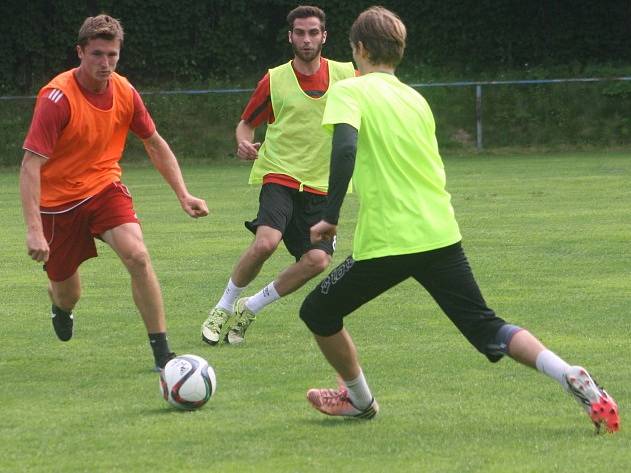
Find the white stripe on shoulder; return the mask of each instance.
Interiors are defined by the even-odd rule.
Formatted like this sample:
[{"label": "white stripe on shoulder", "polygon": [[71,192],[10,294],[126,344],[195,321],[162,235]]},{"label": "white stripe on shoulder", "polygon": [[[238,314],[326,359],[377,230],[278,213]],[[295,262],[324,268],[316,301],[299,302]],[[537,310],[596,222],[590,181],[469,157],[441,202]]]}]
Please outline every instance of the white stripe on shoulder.
[{"label": "white stripe on shoulder", "polygon": [[25,147],[23,147],[23,149],[43,158],[48,160],[49,158],[49,157],[42,154],[38,152]]},{"label": "white stripe on shoulder", "polygon": [[55,99],[54,97],[54,102],[57,103],[61,100],[64,96],[63,92],[60,90],[58,90]]},{"label": "white stripe on shoulder", "polygon": [[47,95],[47,99],[48,98],[55,103],[58,103],[61,99],[64,96],[62,91],[58,89],[54,89]]}]

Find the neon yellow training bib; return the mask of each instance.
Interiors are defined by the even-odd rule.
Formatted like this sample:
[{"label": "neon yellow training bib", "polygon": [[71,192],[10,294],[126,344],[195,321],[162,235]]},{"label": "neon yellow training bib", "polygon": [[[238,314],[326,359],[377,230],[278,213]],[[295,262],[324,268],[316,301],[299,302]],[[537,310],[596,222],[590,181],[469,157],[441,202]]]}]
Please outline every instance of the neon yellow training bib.
[{"label": "neon yellow training bib", "polygon": [[320,98],[311,98],[301,88],[292,66],[290,62],[269,70],[271,101],[275,119],[274,123],[268,125],[265,138],[251,171],[249,184],[261,184],[264,176],[271,173],[288,175],[304,185],[326,192],[328,187],[329,168],[331,148],[331,136],[322,129],[321,122],[329,90],[335,82],[356,75],[353,64],[327,60],[329,71],[329,89]]},{"label": "neon yellow training bib", "polygon": [[354,191],[359,195],[360,206],[353,244],[353,258],[357,260],[421,252],[441,248],[460,241],[461,237],[451,203],[451,195],[445,190],[446,178],[435,135],[435,123],[430,107],[421,95],[391,74],[374,72],[363,76],[342,81],[331,87],[322,124],[330,130],[335,124],[346,123],[358,130],[357,154],[353,178]]}]

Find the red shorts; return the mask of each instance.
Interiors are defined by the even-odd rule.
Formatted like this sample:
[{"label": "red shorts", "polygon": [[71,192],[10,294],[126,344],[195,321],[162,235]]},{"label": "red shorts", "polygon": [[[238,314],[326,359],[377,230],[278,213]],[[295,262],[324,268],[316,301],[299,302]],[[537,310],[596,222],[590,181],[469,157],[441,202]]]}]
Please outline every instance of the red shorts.
[{"label": "red shorts", "polygon": [[97,194],[87,199],[52,208],[40,208],[44,233],[50,248],[49,258],[44,267],[49,279],[53,281],[62,281],[67,279],[75,273],[82,262],[97,255],[94,238],[108,230],[126,223],[140,223],[134,210],[131,195],[125,185],[118,181],[109,185]]}]

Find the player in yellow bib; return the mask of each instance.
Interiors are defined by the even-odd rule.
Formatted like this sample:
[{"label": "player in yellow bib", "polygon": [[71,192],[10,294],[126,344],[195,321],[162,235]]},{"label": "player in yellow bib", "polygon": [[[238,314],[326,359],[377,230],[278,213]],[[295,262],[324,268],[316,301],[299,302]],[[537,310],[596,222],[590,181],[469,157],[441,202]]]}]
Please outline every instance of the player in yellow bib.
[{"label": "player in yellow bib", "polygon": [[306,396],[313,407],[328,415],[371,419],[380,410],[369,388],[357,359],[356,349],[349,334],[343,326],[343,318],[359,307],[400,282],[412,277],[426,289],[469,342],[493,363],[506,355],[553,378],[583,406],[594,423],[612,432],[618,431],[620,421],[615,401],[597,385],[584,368],[570,365],[548,349],[528,331],[504,321],[485,303],[460,243],[461,237],[445,185],[445,173],[436,142],[433,115],[425,99],[413,89],[400,82],[394,74],[405,48],[406,28],[395,14],[381,7],[372,7],[358,16],[350,31],[353,56],[362,76],[337,83],[331,88],[323,118],[323,126],[333,132],[329,196],[323,220],[311,228],[312,242],[333,239],[346,187],[351,177],[360,200],[360,207],[352,255],[307,295],[299,314],[312,332],[323,354],[342,380],[337,389],[310,389]]},{"label": "player in yellow bib", "polygon": [[[334,248],[334,241],[325,241],[311,244],[309,233],[310,227],[319,221],[326,200],[331,144],[330,137],[320,126],[330,84],[356,75],[352,63],[342,63],[321,58],[322,46],[326,39],[325,13],[317,7],[301,6],[291,11],[287,18],[290,29],[288,39],[294,50],[294,59],[270,70],[259,83],[246,107],[236,131],[238,158],[254,161],[249,183],[262,185],[259,200],[260,205],[256,219],[246,223],[246,227],[255,234],[255,239],[236,264],[223,294],[202,326],[202,339],[211,346],[223,341],[233,344],[242,343],[247,329],[265,306],[294,291],[328,267]],[[255,279],[266,260],[274,253],[281,241],[296,261],[257,293],[250,297],[239,298],[246,286]],[[254,142],[255,128],[267,121],[267,127],[264,144]]]}]

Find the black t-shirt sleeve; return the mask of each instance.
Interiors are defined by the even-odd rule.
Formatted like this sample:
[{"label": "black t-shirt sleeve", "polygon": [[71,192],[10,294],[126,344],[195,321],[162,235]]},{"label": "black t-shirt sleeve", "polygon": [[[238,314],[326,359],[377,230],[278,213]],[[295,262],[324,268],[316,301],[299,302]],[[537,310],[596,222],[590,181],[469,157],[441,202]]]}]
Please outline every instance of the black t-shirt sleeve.
[{"label": "black t-shirt sleeve", "polygon": [[332,224],[337,225],[341,207],[353,174],[357,145],[358,131],[351,125],[344,123],[334,125],[330,166],[330,171],[327,204],[323,217],[324,220]]}]

